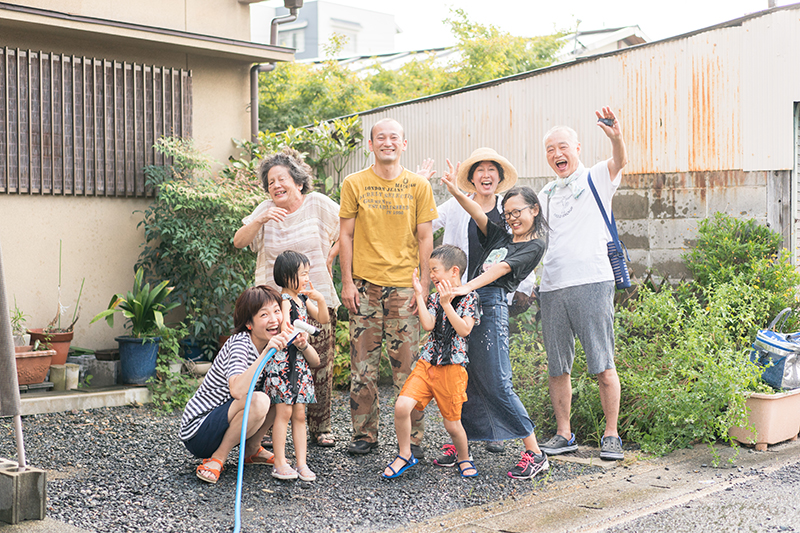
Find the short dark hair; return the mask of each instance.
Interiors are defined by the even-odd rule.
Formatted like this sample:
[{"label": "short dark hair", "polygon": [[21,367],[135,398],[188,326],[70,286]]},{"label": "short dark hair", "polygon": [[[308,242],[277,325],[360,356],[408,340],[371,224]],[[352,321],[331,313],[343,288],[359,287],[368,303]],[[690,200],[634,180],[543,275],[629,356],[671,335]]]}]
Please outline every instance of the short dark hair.
[{"label": "short dark hair", "polygon": [[281,302],[281,297],[276,290],[265,285],[246,288],[235,302],[234,315],[234,333],[239,333],[248,331],[247,325],[258,312],[265,305],[269,303],[276,303],[280,308]]},{"label": "short dark hair", "polygon": [[455,265],[459,270],[459,275],[463,275],[468,265],[467,257],[464,251],[453,245],[445,244],[439,246],[432,251],[430,258],[439,260],[447,271]]},{"label": "short dark hair", "polygon": [[292,288],[298,285],[298,270],[302,266],[311,264],[308,257],[301,253],[289,250],[283,252],[276,257],[273,269],[273,279],[278,286],[284,288]]},{"label": "short dark hair", "polygon": [[501,211],[505,213],[504,207],[507,200],[517,195],[521,196],[525,203],[532,208],[539,205],[539,213],[535,216],[533,225],[529,234],[531,237],[544,238],[549,230],[549,226],[545,220],[538,197],[532,188],[525,186],[514,187],[505,192],[501,204]]},{"label": "short dark hair", "polygon": [[[490,160],[485,160],[493,164],[494,164],[498,171],[499,179],[498,184],[503,182],[505,178],[503,166],[497,162]],[[469,182],[474,184],[473,177],[474,173],[479,165],[484,162],[484,160],[475,162],[471,167],[467,176]]]},{"label": "short dark hair", "polygon": [[302,194],[308,194],[313,188],[313,179],[312,175],[313,171],[309,165],[304,161],[301,153],[296,150],[286,147],[280,152],[271,155],[263,159],[258,167],[257,174],[262,184],[263,189],[268,193],[268,176],[269,172],[273,167],[280,166],[286,168],[293,180],[300,189]]}]

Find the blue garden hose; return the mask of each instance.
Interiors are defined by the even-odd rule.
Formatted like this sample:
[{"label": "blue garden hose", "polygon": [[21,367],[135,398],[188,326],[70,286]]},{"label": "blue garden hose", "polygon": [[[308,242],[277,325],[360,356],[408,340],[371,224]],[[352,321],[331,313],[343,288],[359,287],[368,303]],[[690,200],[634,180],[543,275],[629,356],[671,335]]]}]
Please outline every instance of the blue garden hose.
[{"label": "blue garden hose", "polygon": [[[272,347],[258,366],[250,383],[243,413],[242,426],[240,439],[238,468],[236,489],[235,512],[235,524],[233,533],[238,533],[241,529],[241,504],[243,473],[247,427],[250,405],[255,386],[267,362],[273,357],[277,350]],[[296,319],[293,324],[295,332],[286,344],[287,348],[291,345],[298,335],[302,332],[313,334],[317,332],[316,328]]]}]

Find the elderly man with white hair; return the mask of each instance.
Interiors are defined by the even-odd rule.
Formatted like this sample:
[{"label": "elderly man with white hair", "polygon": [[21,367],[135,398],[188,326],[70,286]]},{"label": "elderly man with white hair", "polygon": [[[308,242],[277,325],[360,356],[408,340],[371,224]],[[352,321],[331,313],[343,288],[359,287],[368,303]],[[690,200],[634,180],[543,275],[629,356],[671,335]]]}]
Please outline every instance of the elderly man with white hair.
[{"label": "elderly man with white hair", "polygon": [[597,376],[602,407],[606,421],[599,457],[606,460],[623,460],[624,454],[617,427],[620,399],[620,384],[614,362],[613,302],[615,287],[614,276],[607,253],[607,243],[611,238],[589,183],[590,178],[606,211],[610,214],[612,197],[621,183],[622,171],[627,162],[627,154],[619,122],[609,106],[596,113],[599,126],[612,144],[612,157],[587,169],[580,161],[580,143],[574,130],[565,126],[555,126],[544,137],[547,162],[558,177],[543,188],[539,196],[546,219],[551,229],[547,252],[544,257],[540,293],[543,337],[548,359],[549,389],[557,424],[557,434],[539,446],[547,455],[555,455],[575,451],[578,447],[570,425],[571,397],[571,375],[575,352],[575,336],[579,339],[586,355],[588,372]]}]

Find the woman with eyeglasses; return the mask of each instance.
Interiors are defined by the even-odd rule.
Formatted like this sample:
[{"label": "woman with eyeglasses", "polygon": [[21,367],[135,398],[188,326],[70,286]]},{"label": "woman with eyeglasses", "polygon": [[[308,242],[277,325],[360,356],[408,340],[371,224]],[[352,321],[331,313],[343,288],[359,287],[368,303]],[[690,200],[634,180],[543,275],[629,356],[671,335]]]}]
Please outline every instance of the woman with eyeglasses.
[{"label": "woman with eyeglasses", "polygon": [[[493,150],[481,148],[455,170],[450,162],[442,180],[471,223],[463,224],[469,237],[469,228],[474,226],[474,236],[479,248],[470,247],[469,281],[462,286],[478,291],[482,308],[481,324],[473,329],[469,341],[470,364],[468,370],[467,402],[463,406],[462,421],[469,439],[492,442],[521,438],[526,446],[521,461],[508,472],[510,477],[526,479],[546,470],[549,466],[536,441],[533,422],[512,387],[508,335],[508,310],[506,295],[515,292],[523,280],[530,275],[544,254],[546,226],[535,191],[527,187],[513,187],[517,177],[516,170],[508,161]],[[447,466],[450,461],[449,447],[445,446],[445,456],[435,461],[438,465]],[[508,189],[499,204],[494,191]],[[440,216],[452,215],[453,211],[440,208]],[[461,192],[460,187],[474,193],[471,198]]]}]

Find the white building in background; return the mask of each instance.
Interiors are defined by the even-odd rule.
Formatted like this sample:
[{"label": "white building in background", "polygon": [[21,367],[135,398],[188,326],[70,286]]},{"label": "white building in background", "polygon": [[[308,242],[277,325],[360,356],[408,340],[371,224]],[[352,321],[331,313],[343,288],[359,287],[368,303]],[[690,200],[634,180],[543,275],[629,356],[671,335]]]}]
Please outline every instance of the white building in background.
[{"label": "white building in background", "polygon": [[557,63],[561,63],[575,59],[605,53],[645,43],[651,41],[637,25],[614,28],[607,28],[599,30],[579,31],[567,35],[563,38],[564,44],[557,57]]},{"label": "white building in background", "polygon": [[[298,20],[280,26],[278,45],[294,48],[296,59],[309,59],[324,58],[325,54],[323,47],[329,42],[334,33],[348,38],[338,57],[369,56],[395,52],[395,34],[402,32],[395,22],[394,15],[317,0],[307,0],[298,12]],[[288,11],[282,7],[271,7],[265,3],[251,4],[251,41],[269,44],[270,34],[270,22],[276,16],[286,15]]]}]

